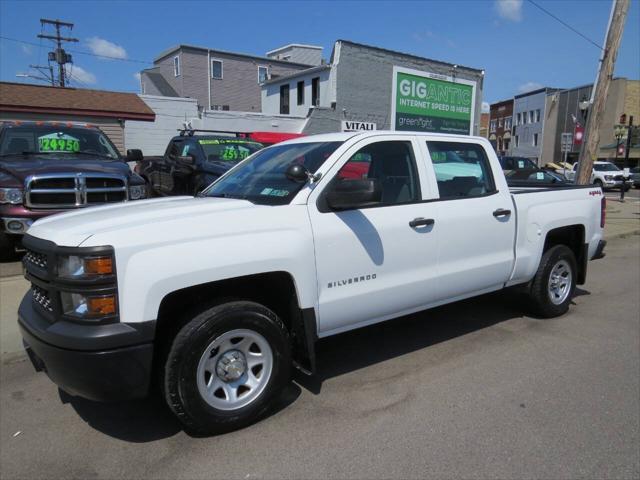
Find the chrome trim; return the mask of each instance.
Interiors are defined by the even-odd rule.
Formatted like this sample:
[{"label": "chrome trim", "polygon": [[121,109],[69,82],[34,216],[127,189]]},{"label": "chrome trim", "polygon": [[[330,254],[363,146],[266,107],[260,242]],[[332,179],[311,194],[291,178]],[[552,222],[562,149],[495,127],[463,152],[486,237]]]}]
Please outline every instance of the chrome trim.
[{"label": "chrome trim", "polygon": [[[94,203],[88,203],[88,194],[97,193],[124,192],[124,199],[121,201],[129,201],[129,189],[128,178],[122,175],[106,173],[51,173],[49,174],[36,174],[28,176],[25,180],[24,187],[24,203],[25,207],[39,209],[55,209],[80,208],[91,205],[98,205],[108,202]],[[31,193],[36,194],[75,194],[75,203],[61,204],[35,204],[31,202]],[[45,179],[74,179],[74,188],[31,189],[31,184],[36,181]],[[110,187],[88,188],[86,183],[89,178],[102,179],[112,179],[122,181],[123,187]]]}]

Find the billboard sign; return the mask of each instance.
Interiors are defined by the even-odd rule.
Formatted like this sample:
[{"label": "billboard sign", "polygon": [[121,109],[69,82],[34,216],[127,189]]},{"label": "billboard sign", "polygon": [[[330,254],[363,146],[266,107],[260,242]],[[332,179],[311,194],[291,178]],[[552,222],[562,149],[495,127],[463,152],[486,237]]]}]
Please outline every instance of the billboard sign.
[{"label": "billboard sign", "polygon": [[392,119],[391,123],[394,130],[417,131],[462,134],[473,134],[476,98],[476,82],[468,80],[439,75],[417,70],[394,66],[393,73],[392,103],[391,107]]}]

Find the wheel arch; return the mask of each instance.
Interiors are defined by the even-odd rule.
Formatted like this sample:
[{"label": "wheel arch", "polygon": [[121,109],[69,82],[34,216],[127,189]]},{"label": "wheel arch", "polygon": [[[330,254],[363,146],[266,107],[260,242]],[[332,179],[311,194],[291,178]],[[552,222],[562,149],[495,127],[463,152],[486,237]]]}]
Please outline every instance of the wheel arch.
[{"label": "wheel arch", "polygon": [[[169,345],[185,322],[202,310],[230,300],[244,300],[259,303],[273,311],[282,320],[290,334],[293,356],[296,366],[306,373],[312,373],[315,369],[315,356],[314,345],[317,338],[317,328],[314,308],[304,308],[300,306],[299,294],[293,274],[285,271],[268,272],[225,279],[181,288],[164,296],[159,305],[156,327],[156,339],[159,345]],[[166,349],[158,348],[160,355]]]},{"label": "wheel arch", "polygon": [[571,249],[576,259],[577,270],[577,284],[581,285],[585,283],[586,279],[588,256],[588,245],[585,241],[585,226],[581,224],[574,224],[555,228],[547,232],[544,243],[542,255],[551,248],[557,245],[564,245]]}]

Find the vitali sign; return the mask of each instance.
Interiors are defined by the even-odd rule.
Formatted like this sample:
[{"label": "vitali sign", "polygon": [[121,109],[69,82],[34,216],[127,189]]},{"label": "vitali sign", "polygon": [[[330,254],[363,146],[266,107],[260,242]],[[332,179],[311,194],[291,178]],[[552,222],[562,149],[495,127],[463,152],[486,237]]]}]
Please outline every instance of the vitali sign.
[{"label": "vitali sign", "polygon": [[432,74],[425,72],[398,67],[394,67],[393,74],[392,110],[393,128],[397,130],[420,131],[465,134],[473,134],[473,129],[476,88],[476,83],[472,81]]}]

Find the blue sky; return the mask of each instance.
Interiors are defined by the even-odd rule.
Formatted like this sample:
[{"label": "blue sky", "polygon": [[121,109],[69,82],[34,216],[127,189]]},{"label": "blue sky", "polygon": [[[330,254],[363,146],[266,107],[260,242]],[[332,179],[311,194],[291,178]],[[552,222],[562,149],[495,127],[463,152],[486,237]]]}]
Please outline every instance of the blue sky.
[{"label": "blue sky", "polygon": [[[26,1],[0,0],[0,36],[33,42],[36,46],[0,39],[0,79],[4,81],[30,81],[16,78],[16,73],[29,71],[29,63],[44,63],[51,44],[44,39],[39,48],[40,18],[56,18],[76,24],[70,35],[80,39],[79,44],[69,44],[69,49],[149,62],[162,50],[180,42],[259,55],[288,43],[304,43],[324,46],[324,58],[329,58],[335,39],[345,39],[486,70],[483,100],[493,102],[538,86],[571,87],[593,82],[600,53],[598,49],[538,9],[527,0],[468,0],[392,2],[380,1],[323,2],[309,1],[216,2],[164,1]],[[75,86],[124,91],[139,91],[135,73],[148,64],[119,60],[108,60],[73,52]],[[556,1],[535,0],[539,4],[599,44],[603,43],[611,5],[610,0]],[[632,0],[614,75],[640,79],[640,0]]]}]

